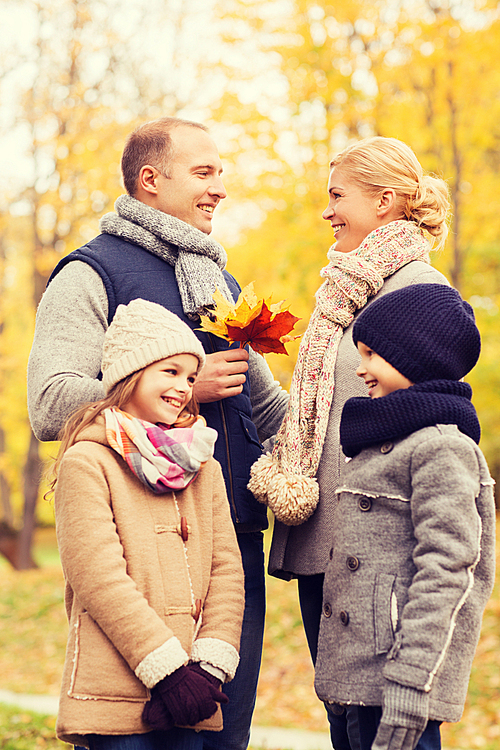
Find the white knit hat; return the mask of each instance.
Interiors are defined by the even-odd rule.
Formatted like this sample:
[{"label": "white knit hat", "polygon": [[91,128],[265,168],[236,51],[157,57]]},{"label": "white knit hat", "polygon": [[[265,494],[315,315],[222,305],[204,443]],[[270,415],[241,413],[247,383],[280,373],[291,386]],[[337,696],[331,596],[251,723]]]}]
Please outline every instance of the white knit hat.
[{"label": "white knit hat", "polygon": [[176,315],[160,305],[143,299],[136,299],[125,305],[119,305],[112,321],[105,335],[102,364],[103,384],[106,395],[114,385],[127,376],[153,363],[177,354],[189,353],[199,359],[199,371],[205,362],[205,353],[201,343],[188,325]]}]

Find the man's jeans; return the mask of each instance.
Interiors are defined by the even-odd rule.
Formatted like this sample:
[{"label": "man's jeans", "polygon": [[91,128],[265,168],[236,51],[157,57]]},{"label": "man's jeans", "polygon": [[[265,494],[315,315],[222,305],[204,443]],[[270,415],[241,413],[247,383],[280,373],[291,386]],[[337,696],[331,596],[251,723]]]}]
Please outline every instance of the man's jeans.
[{"label": "man's jeans", "polygon": [[238,538],[245,575],[245,609],[240,647],[240,662],[234,679],[223,687],[224,692],[229,698],[229,703],[222,706],[224,728],[222,732],[203,732],[204,739],[203,750],[246,750],[249,741],[252,716],[254,708],[261,661],[265,615],[265,590],[264,567],[263,532],[239,533]]},{"label": "man's jeans", "polygon": [[90,750],[202,750],[203,742],[201,734],[189,729],[174,728],[168,731],[154,731],[143,734],[124,735],[120,736],[104,735],[89,735]]}]

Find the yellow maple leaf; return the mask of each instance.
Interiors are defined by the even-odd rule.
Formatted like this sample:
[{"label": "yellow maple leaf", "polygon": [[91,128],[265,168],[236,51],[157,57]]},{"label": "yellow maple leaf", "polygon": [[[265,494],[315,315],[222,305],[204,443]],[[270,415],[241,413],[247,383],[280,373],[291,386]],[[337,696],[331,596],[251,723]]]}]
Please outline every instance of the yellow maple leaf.
[{"label": "yellow maple leaf", "polygon": [[224,320],[234,312],[234,307],[217,288],[213,295],[213,297],[216,307],[213,313],[214,319],[208,316],[200,316],[201,322],[201,330],[212,333],[215,335],[229,340],[227,334],[227,326]]},{"label": "yellow maple leaf", "polygon": [[217,287],[213,295],[213,299],[216,305],[218,317],[224,318],[230,315],[234,309],[234,304],[231,304],[221,292]]}]

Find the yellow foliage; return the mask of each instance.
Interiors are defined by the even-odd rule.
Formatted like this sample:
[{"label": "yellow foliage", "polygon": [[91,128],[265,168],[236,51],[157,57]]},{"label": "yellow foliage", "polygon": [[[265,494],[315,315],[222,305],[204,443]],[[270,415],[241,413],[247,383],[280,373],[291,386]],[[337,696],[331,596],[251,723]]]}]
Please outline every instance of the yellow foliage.
[{"label": "yellow foliage", "polygon": [[[236,78],[224,60],[216,70],[226,81],[224,96],[209,101],[204,119],[217,123],[226,138],[222,154],[230,197],[240,210],[253,202],[266,218],[258,228],[247,229],[228,249],[229,268],[243,286],[253,280],[259,288],[272,288],[307,324],[333,235],[321,215],[327,203],[326,187],[331,156],[351,140],[373,134],[399,137],[410,144],[426,169],[444,176],[451,189],[454,218],[448,246],[434,262],[473,303],[483,338],[483,354],[470,379],[483,428],[483,446],[496,476],[500,480],[500,384],[497,377],[500,273],[500,135],[500,69],[496,63],[500,25],[494,1],[471,0],[467,16],[461,3],[430,4],[427,0],[414,0],[411,16],[405,4],[369,0],[293,0],[284,19],[267,0],[233,0],[215,5],[224,26],[223,43],[237,48],[250,40],[269,62],[269,77],[282,85],[275,97],[273,87],[249,103],[247,93],[255,84],[255,67],[244,65]],[[22,470],[29,431],[25,403],[25,370],[33,329],[35,308],[49,273],[60,258],[98,233],[98,218],[111,208],[121,189],[118,164],[126,134],[134,127],[138,111],[142,120],[177,112],[182,95],[169,85],[158,91],[139,76],[131,83],[138,99],[126,95],[117,108],[119,84],[116,32],[109,30],[109,46],[98,43],[108,26],[93,19],[91,4],[68,4],[65,33],[49,24],[60,10],[60,0],[51,0],[33,7],[43,33],[30,51],[39,67],[32,87],[25,90],[18,114],[28,136],[33,180],[23,191],[5,191],[4,200],[22,205],[25,215],[0,214],[0,236],[7,251],[0,255],[1,322],[0,417],[7,434],[7,449],[0,457],[0,468],[11,482],[18,510],[22,501]],[[288,358],[266,355],[277,379],[288,385],[299,343],[291,342]],[[88,89],[88,62],[104,49],[111,52],[102,79]],[[9,54],[8,67],[14,71],[25,63]]]}]

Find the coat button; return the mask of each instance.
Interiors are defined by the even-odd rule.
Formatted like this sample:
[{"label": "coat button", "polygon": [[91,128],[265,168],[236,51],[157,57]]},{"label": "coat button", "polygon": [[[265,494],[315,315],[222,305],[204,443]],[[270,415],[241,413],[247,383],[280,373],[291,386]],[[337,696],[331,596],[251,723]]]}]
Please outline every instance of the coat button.
[{"label": "coat button", "polygon": [[393,450],[393,443],[389,442],[384,442],[386,443],[383,443],[380,449],[381,454],[386,454]]},{"label": "coat button", "polygon": [[330,550],[329,555],[329,559],[332,560],[333,558],[333,551],[334,553],[333,546]]},{"label": "coat button", "polygon": [[347,626],[349,622],[349,613],[343,610],[340,613],[340,620],[342,625]]},{"label": "coat button", "polygon": [[331,603],[325,602],[323,606],[323,610],[324,616],[328,618],[331,616],[332,612],[332,608],[330,604]]},{"label": "coat button", "polygon": [[346,561],[347,566],[349,570],[354,571],[358,570],[359,565],[359,559],[353,556],[349,556]]},{"label": "coat button", "polygon": [[361,497],[359,501],[359,509],[364,512],[366,512],[370,510],[372,506],[372,502],[371,499],[365,497]]},{"label": "coat button", "polygon": [[185,517],[181,517],[181,521],[180,528],[181,532],[180,534],[183,541],[185,542],[188,540],[189,534],[188,529],[187,518]]},{"label": "coat button", "polygon": [[194,604],[192,607],[192,616],[196,622],[197,622],[200,616],[201,610],[201,606],[202,604],[201,599],[196,599]]}]

